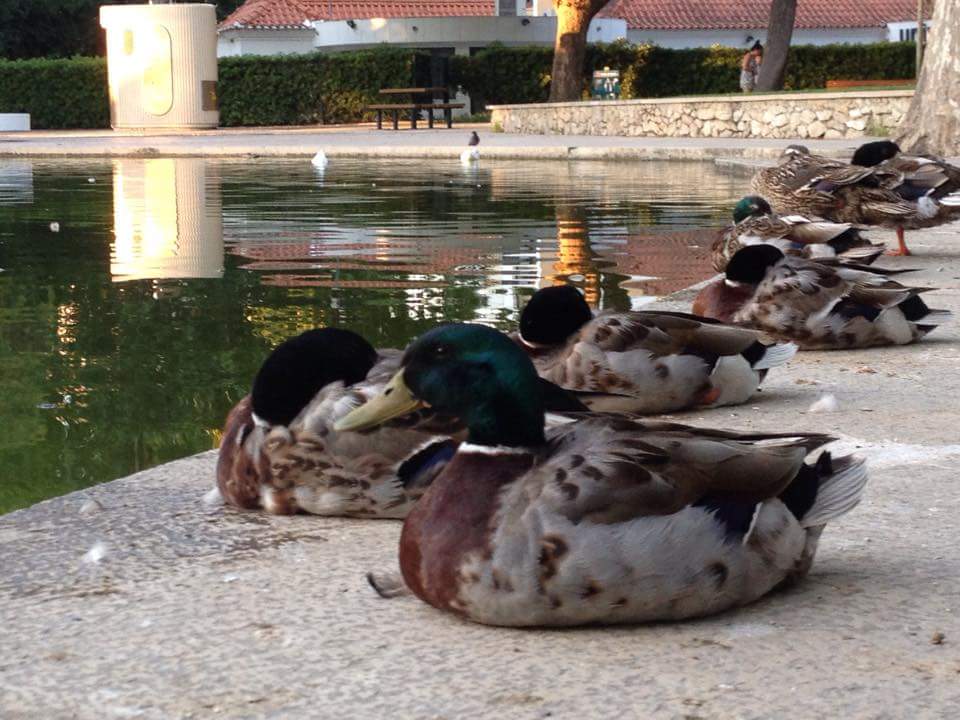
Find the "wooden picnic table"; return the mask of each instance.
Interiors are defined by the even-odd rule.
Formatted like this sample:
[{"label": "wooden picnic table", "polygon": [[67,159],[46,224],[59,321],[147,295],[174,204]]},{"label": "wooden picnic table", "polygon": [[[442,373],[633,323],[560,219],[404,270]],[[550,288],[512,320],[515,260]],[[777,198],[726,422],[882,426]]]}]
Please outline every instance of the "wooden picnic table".
[{"label": "wooden picnic table", "polygon": [[[442,110],[448,128],[452,128],[452,110],[465,107],[463,103],[450,103],[449,98],[449,87],[412,87],[410,88],[385,88],[380,90],[379,94],[385,96],[394,96],[407,95],[411,96],[410,102],[402,103],[367,104],[366,109],[376,112],[377,129],[382,129],[382,119],[384,111],[390,113],[393,121],[392,125],[394,130],[399,129],[399,113],[407,110],[410,114],[411,129],[416,129],[418,117],[421,111],[427,111],[428,127],[432,129],[434,125],[434,110]],[[429,96],[430,102],[416,102],[416,96]],[[434,102],[434,97],[438,95],[442,97],[442,102]]]}]

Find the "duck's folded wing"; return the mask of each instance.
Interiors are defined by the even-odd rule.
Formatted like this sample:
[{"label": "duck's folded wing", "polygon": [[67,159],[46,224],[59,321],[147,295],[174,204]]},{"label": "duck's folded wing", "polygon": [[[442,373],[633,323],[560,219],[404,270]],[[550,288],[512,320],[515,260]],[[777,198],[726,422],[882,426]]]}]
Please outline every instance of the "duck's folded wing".
[{"label": "duck's folded wing", "polygon": [[797,258],[787,258],[775,267],[758,287],[750,307],[753,320],[778,326],[805,322],[807,318],[832,306],[848,292],[851,284],[832,268],[822,264]]},{"label": "duck's folded wing", "polygon": [[582,521],[612,523],[643,516],[672,514],[707,495],[756,502],[778,495],[798,472],[806,454],[832,439],[820,434],[771,435],[763,434],[746,435],[703,430],[680,425],[645,422],[622,416],[597,415],[583,421],[550,430],[547,458],[535,468],[532,487],[538,487],[543,502],[575,523]]},{"label": "duck's folded wing", "polygon": [[649,351],[655,356],[663,356],[693,351],[704,352],[720,356],[734,355],[742,352],[758,340],[759,334],[755,331],[680,312],[636,311],[599,316],[581,330],[579,342],[590,344],[604,352],[622,352],[641,348]]}]

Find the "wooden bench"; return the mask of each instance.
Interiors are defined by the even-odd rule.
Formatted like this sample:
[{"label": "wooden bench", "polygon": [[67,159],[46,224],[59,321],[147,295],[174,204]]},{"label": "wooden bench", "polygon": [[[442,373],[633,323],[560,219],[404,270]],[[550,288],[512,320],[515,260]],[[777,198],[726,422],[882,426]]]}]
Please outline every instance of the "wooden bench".
[{"label": "wooden bench", "polygon": [[[448,129],[452,127],[452,110],[463,108],[465,103],[449,103],[449,90],[445,87],[424,87],[422,88],[396,88],[382,89],[379,94],[387,96],[407,95],[413,98],[417,96],[430,98],[430,102],[416,102],[412,100],[406,103],[391,103],[367,105],[365,109],[376,112],[377,129],[382,129],[383,112],[389,112],[392,116],[392,126],[394,130],[399,130],[399,116],[401,112],[406,111],[410,113],[411,129],[416,129],[419,116],[422,111],[427,111],[428,127],[432,129],[434,125],[434,110],[443,111],[444,118]],[[437,95],[442,96],[442,102],[434,102],[433,97]]]},{"label": "wooden bench", "polygon": [[916,82],[915,79],[866,80],[865,80],[829,79],[826,82],[826,89],[844,89],[865,87],[913,86]]}]

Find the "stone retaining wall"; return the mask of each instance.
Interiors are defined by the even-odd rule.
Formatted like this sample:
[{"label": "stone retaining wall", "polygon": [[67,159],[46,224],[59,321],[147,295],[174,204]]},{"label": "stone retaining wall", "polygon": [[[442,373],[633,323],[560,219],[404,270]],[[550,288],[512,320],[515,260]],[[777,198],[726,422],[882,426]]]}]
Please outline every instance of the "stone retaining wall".
[{"label": "stone retaining wall", "polygon": [[913,90],[894,90],[851,93],[793,93],[770,95],[710,96],[640,100],[574,102],[492,106],[492,125],[508,133],[625,136],[748,138],[851,138],[882,134],[899,126],[910,103]]}]

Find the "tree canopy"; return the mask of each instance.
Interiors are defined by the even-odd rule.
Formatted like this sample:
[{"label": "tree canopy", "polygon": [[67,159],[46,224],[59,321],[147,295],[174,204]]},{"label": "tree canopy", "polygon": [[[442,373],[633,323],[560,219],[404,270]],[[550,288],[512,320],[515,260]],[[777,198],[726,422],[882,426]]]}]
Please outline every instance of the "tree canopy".
[{"label": "tree canopy", "polygon": [[[67,57],[79,55],[104,55],[104,36],[99,24],[99,8],[105,0],[3,0],[0,4],[0,57],[15,59],[42,57]],[[223,18],[242,4],[244,0],[215,0],[218,18]],[[135,4],[146,0],[111,0],[111,4]]]}]

